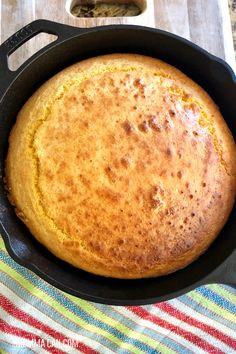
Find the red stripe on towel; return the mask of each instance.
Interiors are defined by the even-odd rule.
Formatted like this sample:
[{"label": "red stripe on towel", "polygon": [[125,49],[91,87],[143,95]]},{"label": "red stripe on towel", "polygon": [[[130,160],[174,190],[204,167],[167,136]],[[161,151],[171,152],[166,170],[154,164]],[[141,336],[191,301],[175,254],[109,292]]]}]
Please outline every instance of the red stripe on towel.
[{"label": "red stripe on towel", "polygon": [[141,307],[136,307],[128,306],[127,308],[134,313],[143,319],[150,321],[155,324],[162,327],[168,329],[166,330],[172,331],[176,334],[183,337],[190,342],[208,352],[208,353],[221,354],[225,354],[225,353],[221,351],[221,350],[207,342],[203,339],[196,335],[183,329],[164,320],[155,315],[152,314]]},{"label": "red stripe on towel", "polygon": [[76,340],[76,338],[73,339],[67,338],[64,335],[48,326],[36,319],[19,309],[4,296],[0,294],[0,304],[3,309],[10,314],[16,318],[42,331],[51,336],[62,343],[70,343],[72,348],[73,347],[74,347],[81,351],[82,353],[87,354],[97,354],[99,353],[86,345]]},{"label": "red stripe on towel", "polygon": [[190,316],[183,313],[166,302],[162,302],[164,303],[156,304],[155,306],[175,317],[181,320],[182,321],[187,323],[197,328],[198,328],[223,342],[234,349],[236,349],[236,340],[235,340],[224,334],[218,330],[210,326],[191,317]]}]

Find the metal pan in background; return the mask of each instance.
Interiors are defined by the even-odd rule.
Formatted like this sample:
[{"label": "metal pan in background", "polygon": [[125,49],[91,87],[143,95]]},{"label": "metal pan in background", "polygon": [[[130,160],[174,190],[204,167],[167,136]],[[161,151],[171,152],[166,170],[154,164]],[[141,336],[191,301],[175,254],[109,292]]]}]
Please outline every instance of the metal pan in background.
[{"label": "metal pan in background", "polygon": [[[175,35],[160,30],[137,26],[127,25],[116,25],[84,29],[76,28],[44,20],[37,20],[23,28],[0,46],[0,232],[4,239],[7,250],[15,261],[34,272],[51,284],[64,291],[84,299],[107,304],[124,305],[140,305],[163,301],[173,298],[202,285],[217,282],[236,286],[236,212],[235,208],[219,236],[209,249],[197,260],[182,270],[166,276],[156,278],[137,280],[120,280],[96,276],[75,268],[53,256],[31,236],[28,230],[17,217],[7,198],[3,182],[4,166],[8,145],[8,137],[19,110],[25,102],[42,83],[64,68],[83,59],[98,55],[118,52],[123,53],[137,53],[154,57],[161,59],[178,68],[190,77],[206,90],[218,105],[232,133],[236,136],[236,82],[234,73],[228,65],[223,61],[190,42]],[[25,42],[41,32],[57,35],[58,39],[35,54],[14,72],[9,70],[6,58]]]}]

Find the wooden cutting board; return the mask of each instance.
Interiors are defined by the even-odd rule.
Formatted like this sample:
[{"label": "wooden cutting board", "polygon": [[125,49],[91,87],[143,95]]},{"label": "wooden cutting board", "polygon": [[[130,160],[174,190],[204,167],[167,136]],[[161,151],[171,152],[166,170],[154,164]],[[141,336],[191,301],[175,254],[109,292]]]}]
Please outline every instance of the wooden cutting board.
[{"label": "wooden cutting board", "polygon": [[[118,24],[123,23],[144,25],[158,28],[175,33],[192,41],[214,54],[224,59],[235,69],[235,57],[233,45],[232,34],[227,0],[135,0],[146,2],[146,10],[140,15],[135,17],[99,18],[94,19],[88,18],[76,18],[71,15],[69,10],[72,0],[0,0],[0,42],[2,42],[23,26],[36,19],[43,18],[79,27],[90,27],[107,24]],[[12,68],[15,68],[33,53],[53,39],[51,36],[41,34],[36,37],[16,51],[11,57],[10,63]]]}]

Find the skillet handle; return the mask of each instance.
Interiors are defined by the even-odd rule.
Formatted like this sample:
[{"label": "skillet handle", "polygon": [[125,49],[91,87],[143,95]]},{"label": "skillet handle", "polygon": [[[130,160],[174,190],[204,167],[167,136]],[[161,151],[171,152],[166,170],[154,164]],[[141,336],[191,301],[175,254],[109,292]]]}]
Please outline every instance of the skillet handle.
[{"label": "skillet handle", "polygon": [[74,34],[83,33],[87,29],[76,28],[71,26],[65,25],[50,21],[46,20],[36,20],[22,28],[1,44],[0,49],[0,78],[1,76],[0,85],[0,98],[9,85],[27,65],[28,60],[23,64],[15,71],[11,71],[8,66],[8,57],[17,49],[26,42],[38,34],[42,32],[55,35],[58,37],[56,40],[34,54],[30,59],[33,57],[37,58],[36,57],[41,54],[48,49],[57,42],[58,43],[70,37]]},{"label": "skillet handle", "polygon": [[223,283],[229,285],[234,286],[232,287],[236,288],[236,250],[234,250],[234,251],[226,262],[225,271],[223,275],[222,274]]},{"label": "skillet handle", "polygon": [[233,252],[222,265],[213,272],[205,282],[206,284],[209,283],[219,283],[232,286],[232,287],[236,288],[236,250],[233,251]]}]

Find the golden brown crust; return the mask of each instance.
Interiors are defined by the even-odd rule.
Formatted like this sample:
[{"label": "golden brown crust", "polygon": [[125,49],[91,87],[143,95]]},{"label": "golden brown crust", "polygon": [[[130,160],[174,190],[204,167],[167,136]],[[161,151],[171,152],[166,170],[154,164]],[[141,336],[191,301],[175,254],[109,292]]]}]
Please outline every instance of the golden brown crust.
[{"label": "golden brown crust", "polygon": [[20,112],[9,139],[9,149],[6,164],[6,175],[11,201],[16,207],[18,213],[35,237],[58,257],[80,268],[96,274],[120,278],[136,278],[157,276],[175,271],[189,264],[208,248],[223,226],[232,208],[235,196],[236,152],[232,136],[218,109],[209,96],[196,84],[176,69],[156,59],[132,54],[114,54],[85,60],[64,70],[48,81],[29,99]]}]

